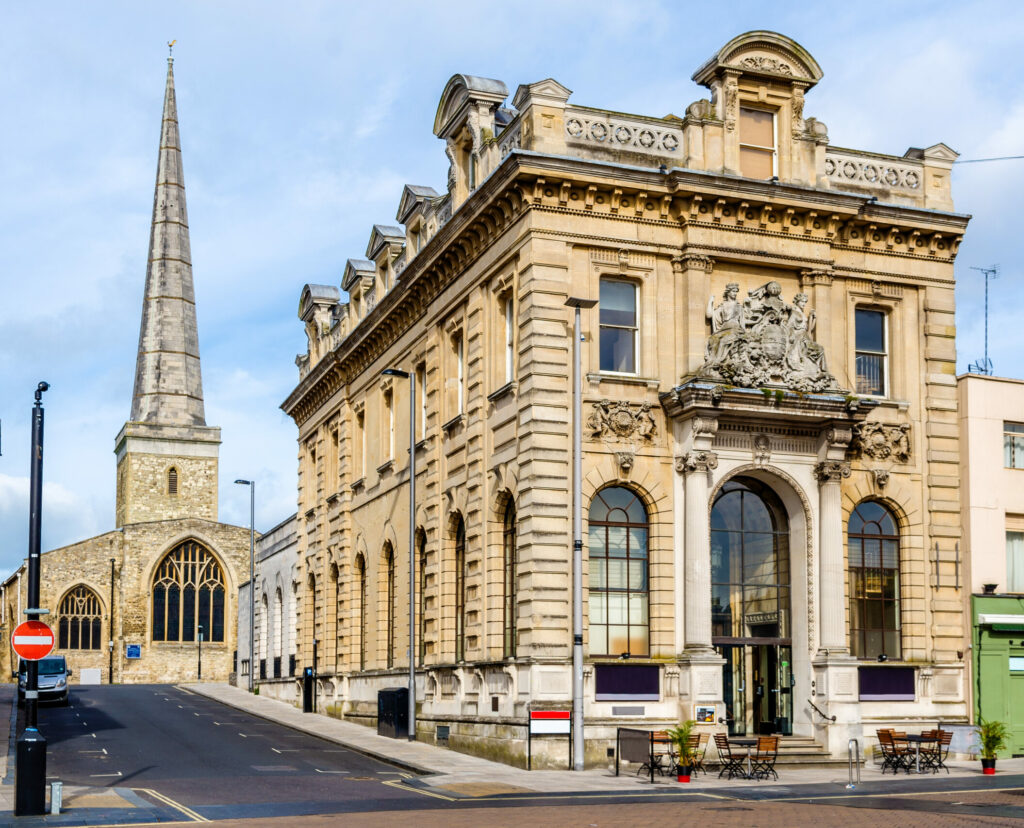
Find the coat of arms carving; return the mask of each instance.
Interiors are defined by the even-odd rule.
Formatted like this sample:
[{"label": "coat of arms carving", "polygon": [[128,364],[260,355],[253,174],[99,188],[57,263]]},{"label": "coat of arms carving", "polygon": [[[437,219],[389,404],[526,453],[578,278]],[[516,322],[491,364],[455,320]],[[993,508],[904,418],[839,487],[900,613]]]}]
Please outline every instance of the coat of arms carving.
[{"label": "coat of arms carving", "polygon": [[751,291],[742,302],[738,300],[739,284],[731,283],[726,286],[721,304],[715,306],[713,298],[709,299],[706,314],[713,330],[706,344],[705,361],[697,376],[747,388],[779,386],[803,392],[840,391],[836,378],[828,372],[825,350],[812,336],[816,322],[815,312],[806,308],[808,296],[802,293],[796,295],[791,305],[781,298],[782,289],[778,282],[771,281]]},{"label": "coat of arms carving", "polygon": [[638,439],[649,442],[653,439],[657,424],[651,411],[651,404],[645,402],[633,407],[625,401],[613,401],[605,399],[593,404],[586,425],[592,439],[619,440]]}]

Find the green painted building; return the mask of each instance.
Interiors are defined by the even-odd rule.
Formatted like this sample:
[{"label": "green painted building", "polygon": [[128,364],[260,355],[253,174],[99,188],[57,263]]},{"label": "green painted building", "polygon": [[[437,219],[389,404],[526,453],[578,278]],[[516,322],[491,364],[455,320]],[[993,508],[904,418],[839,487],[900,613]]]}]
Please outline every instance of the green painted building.
[{"label": "green painted building", "polygon": [[972,598],[974,691],[975,715],[988,720],[999,720],[1007,723],[1010,733],[1007,750],[1001,755],[1007,757],[1024,757],[1024,595],[974,594]]}]

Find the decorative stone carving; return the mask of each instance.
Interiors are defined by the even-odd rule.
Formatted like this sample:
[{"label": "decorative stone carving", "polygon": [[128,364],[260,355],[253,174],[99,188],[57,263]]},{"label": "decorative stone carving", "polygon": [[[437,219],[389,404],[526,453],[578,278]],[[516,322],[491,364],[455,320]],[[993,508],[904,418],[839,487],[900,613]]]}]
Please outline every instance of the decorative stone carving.
[{"label": "decorative stone carving", "polygon": [[705,311],[713,330],[706,343],[705,362],[697,375],[742,387],[781,386],[803,392],[839,391],[838,382],[828,371],[824,348],[812,338],[816,321],[814,311],[806,311],[807,294],[799,293],[790,306],[781,297],[781,287],[778,282],[772,281],[749,292],[747,299],[738,302],[739,284],[731,283],[726,286],[721,304],[716,307],[712,296]]},{"label": "decorative stone carving", "polygon": [[718,420],[713,418],[696,416],[692,419],[691,424],[692,431],[695,436],[705,436],[714,437],[718,430]]},{"label": "decorative stone carving", "polygon": [[755,465],[763,467],[767,465],[770,460],[771,454],[771,447],[770,438],[764,434],[759,434],[754,436],[753,441],[753,452]]},{"label": "decorative stone carving", "polygon": [[850,477],[851,471],[851,467],[849,463],[843,461],[827,460],[816,464],[814,468],[814,474],[820,483],[834,482],[839,483],[841,479]]},{"label": "decorative stone carving", "polygon": [[876,422],[862,422],[854,426],[856,440],[855,445],[861,455],[878,461],[891,460],[900,463],[907,463],[910,458],[910,424],[884,424]]},{"label": "decorative stone carving", "polygon": [[713,470],[718,466],[718,457],[715,452],[707,451],[692,451],[676,457],[674,462],[675,470],[681,473],[697,471],[706,472]]},{"label": "decorative stone carving", "polygon": [[889,480],[890,473],[888,470],[880,469],[873,469],[872,472],[876,486],[883,489],[887,484]]},{"label": "decorative stone carving", "polygon": [[775,74],[790,75],[794,74],[791,68],[788,64],[774,58],[766,56],[749,56],[742,59],[738,64],[743,68],[757,71],[770,72]]},{"label": "decorative stone carving", "polygon": [[852,439],[853,435],[851,428],[840,425],[836,425],[829,429],[826,434],[826,441],[830,446],[841,447],[845,447],[849,445]]},{"label": "decorative stone carving", "polygon": [[684,253],[673,260],[681,265],[683,269],[701,270],[707,273],[711,273],[713,269],[713,259],[705,255],[693,253]]},{"label": "decorative stone carving", "polygon": [[635,452],[630,450],[620,450],[615,452],[616,460],[618,465],[623,472],[627,472],[630,471],[634,463],[635,457]]},{"label": "decorative stone carving", "polygon": [[615,440],[638,439],[649,443],[653,440],[656,429],[656,423],[649,403],[642,403],[636,406],[624,401],[615,402],[605,399],[593,404],[586,425],[592,439],[610,439]]}]

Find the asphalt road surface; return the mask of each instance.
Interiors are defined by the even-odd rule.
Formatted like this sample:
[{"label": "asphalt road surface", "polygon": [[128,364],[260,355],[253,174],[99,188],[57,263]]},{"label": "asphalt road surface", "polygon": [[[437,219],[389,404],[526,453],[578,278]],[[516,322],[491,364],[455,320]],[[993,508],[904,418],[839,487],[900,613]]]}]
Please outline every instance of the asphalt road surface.
[{"label": "asphalt road surface", "polygon": [[390,784],[406,775],[399,768],[252,716],[171,686],[159,685],[75,686],[69,708],[40,706],[39,728],[48,741],[47,776],[68,784],[152,790],[211,819],[258,817],[399,809],[423,805],[424,795]]}]

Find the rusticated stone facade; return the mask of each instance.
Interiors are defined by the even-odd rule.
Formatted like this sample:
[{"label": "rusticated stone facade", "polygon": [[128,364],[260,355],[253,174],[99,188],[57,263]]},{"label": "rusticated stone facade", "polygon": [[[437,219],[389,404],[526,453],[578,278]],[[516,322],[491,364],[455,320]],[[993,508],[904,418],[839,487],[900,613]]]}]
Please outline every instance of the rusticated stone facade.
[{"label": "rusticated stone facade", "polygon": [[[750,32],[728,43],[693,75],[711,94],[676,117],[630,115],[570,104],[571,91],[550,78],[509,91],[501,81],[456,74],[442,93],[434,126],[451,164],[446,193],[407,185],[396,217],[405,230],[375,225],[364,258],[349,259],[341,287],[306,285],[299,303],[310,347],[298,359],[299,383],[282,406],[298,423],[298,658],[310,666],[316,645],[321,689],[347,718],[373,723],[378,689],[404,683],[410,619],[417,638],[419,738],[520,762],[528,708],[571,706],[572,313],[567,299],[599,300],[582,313],[585,711],[586,761],[604,763],[617,725],[662,726],[700,714],[704,728],[803,737],[837,758],[849,741],[889,722],[967,721],[963,594],[953,589],[950,551],[960,536],[953,263],[968,217],[954,213],[948,173],[957,154],[942,144],[894,156],[830,147],[826,126],[805,113],[805,97],[823,76],[815,60],[794,41],[772,32]],[[417,514],[408,514],[408,416],[414,417]],[[534,743],[534,762],[565,763],[564,739]],[[409,414],[409,381],[381,373],[389,367],[411,373],[418,404]]]},{"label": "rusticated stone facade", "polygon": [[[234,671],[238,576],[248,571],[250,529],[217,523],[219,429],[205,424],[184,188],[172,70],[169,63],[164,103],[151,238],[131,417],[114,440],[117,461],[116,530],[42,555],[40,601],[58,638],[58,651],[66,655],[78,681],[163,682],[197,678],[201,654],[203,679],[227,680]],[[8,631],[23,619],[27,586],[24,565],[0,586],[3,628]],[[16,668],[8,637],[0,653],[0,670]]]}]

